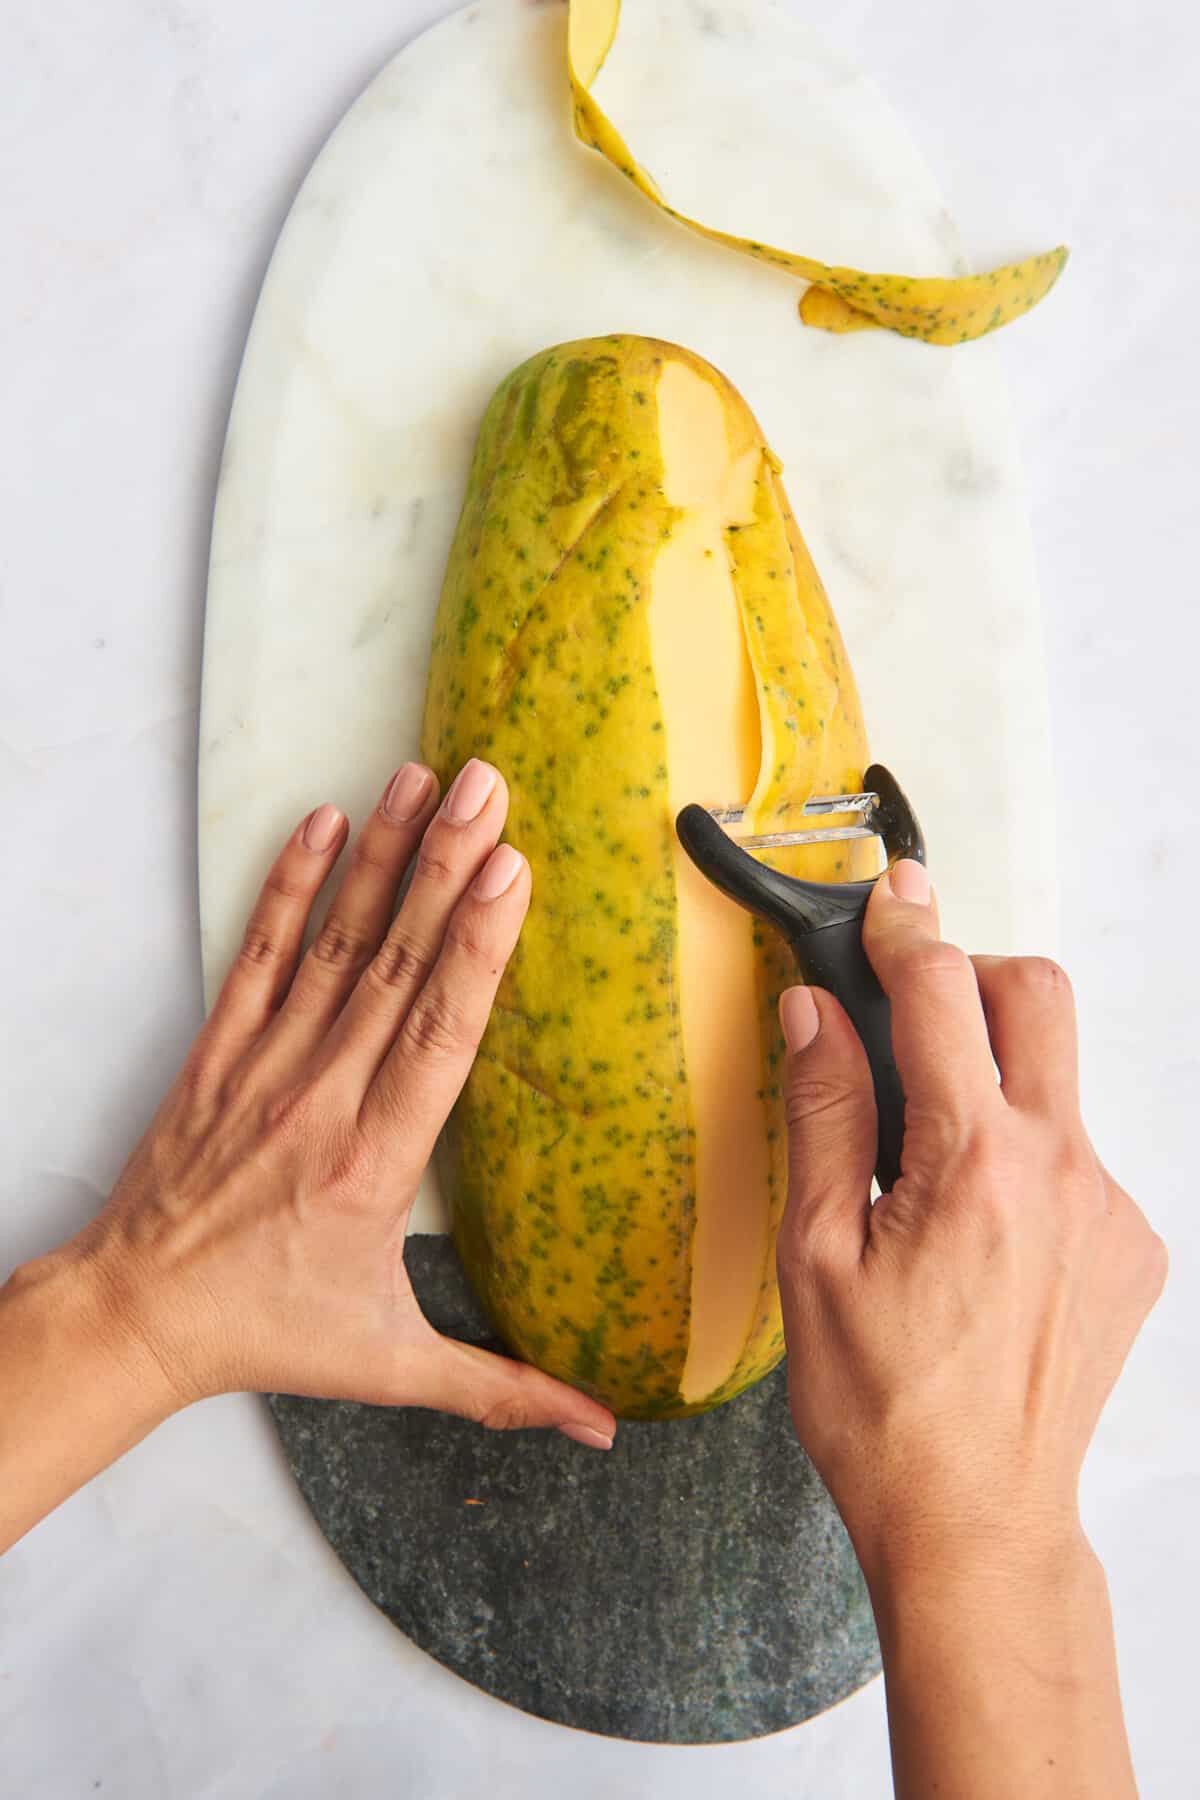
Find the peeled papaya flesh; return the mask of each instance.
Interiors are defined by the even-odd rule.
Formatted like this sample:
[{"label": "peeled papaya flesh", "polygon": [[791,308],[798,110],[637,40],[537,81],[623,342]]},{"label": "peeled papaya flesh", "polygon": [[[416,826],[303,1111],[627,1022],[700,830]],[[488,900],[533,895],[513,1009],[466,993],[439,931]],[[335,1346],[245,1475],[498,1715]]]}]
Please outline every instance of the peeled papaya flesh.
[{"label": "peeled papaya flesh", "polygon": [[[472,754],[496,764],[511,790],[506,834],[532,865],[532,905],[467,1084],[442,1137],[437,1160],[458,1250],[470,1281],[513,1353],[603,1399],[622,1418],[679,1417],[720,1405],[771,1371],[784,1352],[773,1248],[787,1190],[778,994],[795,976],[784,942],[709,886],[680,850],[672,822],[683,804],[746,805],[748,829],[793,828],[809,795],[858,791],[868,756],[858,697],[835,619],[784,495],[779,466],[747,404],[719,371],[684,348],[655,339],[618,335],[563,344],[530,358],[499,385],[483,421],[435,621],[421,751],[444,784]],[[776,866],[820,880],[854,879],[878,867],[875,845],[860,840],[769,853]]]}]

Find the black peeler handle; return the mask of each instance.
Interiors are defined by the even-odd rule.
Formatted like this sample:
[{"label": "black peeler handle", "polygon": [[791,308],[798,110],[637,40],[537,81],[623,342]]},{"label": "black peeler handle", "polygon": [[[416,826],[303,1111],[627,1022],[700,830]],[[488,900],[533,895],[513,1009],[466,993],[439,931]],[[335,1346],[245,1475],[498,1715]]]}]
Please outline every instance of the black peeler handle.
[{"label": "black peeler handle", "polygon": [[[780,929],[791,944],[803,982],[828,989],[841,1002],[863,1042],[873,1077],[878,1119],[876,1174],[882,1192],[888,1192],[899,1177],[904,1125],[904,1096],[892,1049],[890,1008],[862,945],[862,923],[875,882],[822,883],[799,880],[768,867],[732,840],[702,806],[684,807],[675,823],[681,844],[701,872],[732,899]],[[895,779],[878,764],[864,775],[864,787],[879,795],[878,825],[890,863],[901,856],[925,862],[924,839],[914,815]]]},{"label": "black peeler handle", "polygon": [[875,1170],[881,1192],[888,1192],[899,1177],[904,1127],[905,1097],[892,1050],[890,1005],[873,972],[862,943],[862,921],[873,882],[852,884],[866,889],[857,916],[835,925],[787,934],[796,956],[798,970],[805,983],[827,989],[841,1002],[856,1029],[866,1051],[875,1090],[878,1130]]}]

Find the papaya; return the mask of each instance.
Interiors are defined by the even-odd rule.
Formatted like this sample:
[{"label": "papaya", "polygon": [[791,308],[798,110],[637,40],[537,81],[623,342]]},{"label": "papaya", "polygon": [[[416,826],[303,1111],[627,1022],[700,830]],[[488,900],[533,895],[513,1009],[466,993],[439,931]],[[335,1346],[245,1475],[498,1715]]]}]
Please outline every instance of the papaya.
[{"label": "papaya", "polygon": [[[777,995],[795,977],[784,942],[706,883],[679,848],[673,820],[683,804],[746,805],[745,829],[794,827],[810,794],[857,792],[868,758],[859,698],[834,615],[784,494],[780,467],[748,405],[721,372],[687,349],[648,337],[617,335],[562,344],[532,357],[501,382],[483,418],[434,624],[421,750],[444,784],[471,755],[494,762],[511,790],[506,834],[532,865],[532,904],[468,1081],[438,1144],[437,1165],[462,1266],[500,1335],[515,1354],[601,1398],[622,1418],[667,1420],[719,1406],[770,1372],[784,1352],[773,1249],[786,1195],[786,1137]],[[876,846],[866,840],[775,850],[774,865],[818,880],[852,879],[878,868]]]}]

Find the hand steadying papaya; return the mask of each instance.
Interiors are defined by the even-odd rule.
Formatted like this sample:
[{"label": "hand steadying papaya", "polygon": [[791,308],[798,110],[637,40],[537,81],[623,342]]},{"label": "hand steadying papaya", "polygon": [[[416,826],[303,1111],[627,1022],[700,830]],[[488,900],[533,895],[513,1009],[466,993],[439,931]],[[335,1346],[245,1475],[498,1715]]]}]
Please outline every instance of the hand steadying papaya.
[{"label": "hand steadying papaya", "polygon": [[[892,1003],[897,1055],[909,1100],[903,1179],[872,1210],[873,1100],[862,1048],[831,997],[794,989],[783,996],[793,1177],[778,1256],[797,1431],[843,1512],[870,1585],[883,1648],[897,1792],[1001,1799],[1133,1793],[1103,1576],[1078,1524],[1077,1471],[1102,1404],[1165,1274],[1165,1251],[1139,1211],[1099,1166],[1078,1118],[1072,1002],[1062,972],[1040,961],[977,959],[942,944],[917,864],[900,864],[871,901],[865,942]],[[270,1389],[448,1409],[492,1426],[554,1426],[597,1448],[610,1444],[615,1424],[607,1408],[537,1371],[442,1339],[421,1316],[403,1268],[402,1236],[420,1173],[468,1069],[530,900],[529,864],[500,838],[508,799],[499,772],[476,760],[460,773],[438,811],[432,772],[406,764],[359,836],[344,882],[310,951],[300,954],[310,910],[347,836],[345,816],[322,805],[296,829],[272,869],[216,1006],[102,1214],[69,1244],[18,1269],[0,1291],[0,1549],[191,1399],[230,1389]],[[402,876],[415,856],[414,878],[393,921]]]},{"label": "hand steadying papaya", "polygon": [[[473,761],[456,777],[439,809],[433,773],[417,763],[401,768],[358,838],[347,872],[319,935],[301,956],[310,910],[348,835],[345,815],[325,804],[301,823],[275,860],[221,993],[174,1084],[99,1217],[67,1246],[18,1270],[0,1293],[0,1548],[14,1540],[52,1506],[185,1403],[225,1390],[277,1390],[448,1410],[496,1427],[555,1426],[599,1449],[610,1445],[615,1423],[607,1408],[532,1368],[440,1337],[420,1314],[402,1262],[406,1220],[436,1136],[463,1083],[529,902],[528,863],[501,838],[508,792],[496,769]],[[397,890],[415,855],[414,877],[393,922]]]},{"label": "hand steadying papaya", "polygon": [[798,1433],[840,1509],[869,1583],[883,1650],[897,1794],[995,1800],[1134,1795],[1104,1577],[1081,1529],[1076,1494],[1081,1463],[1101,1410],[1166,1274],[1166,1251],[1140,1210],[1098,1162],[1079,1117],[1075,1015],[1070,987],[1060,968],[1044,959],[969,957],[941,939],[927,875],[917,862],[900,862],[871,898],[863,940],[892,1007],[894,1048],[907,1099],[901,1180],[871,1207],[875,1104],[865,1053],[833,996],[794,987],[780,998],[788,1045],[789,1203],[777,1246],[793,1415]]}]

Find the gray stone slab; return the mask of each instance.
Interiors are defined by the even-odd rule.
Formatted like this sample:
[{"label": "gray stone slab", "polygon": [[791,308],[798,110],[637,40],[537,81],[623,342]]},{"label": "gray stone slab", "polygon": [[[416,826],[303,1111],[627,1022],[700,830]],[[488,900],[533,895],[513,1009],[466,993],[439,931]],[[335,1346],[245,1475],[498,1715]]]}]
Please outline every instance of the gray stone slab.
[{"label": "gray stone slab", "polygon": [[[615,1737],[674,1743],[720,1743],[756,1737],[806,1720],[865,1684],[881,1667],[866,1588],[840,1518],[792,1432],[782,1367],[755,1389],[711,1414],[683,1421],[622,1424],[612,1453],[591,1453],[550,1432],[488,1433],[470,1423],[432,1413],[272,1395],[271,1408],[298,1483],[331,1545],[371,1600],[420,1647],[481,1689],[541,1718]],[[406,1259],[422,1306],[438,1328],[471,1342],[499,1348],[470,1291],[449,1239],[410,1237]]]}]

